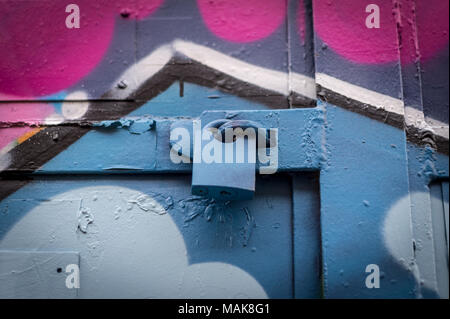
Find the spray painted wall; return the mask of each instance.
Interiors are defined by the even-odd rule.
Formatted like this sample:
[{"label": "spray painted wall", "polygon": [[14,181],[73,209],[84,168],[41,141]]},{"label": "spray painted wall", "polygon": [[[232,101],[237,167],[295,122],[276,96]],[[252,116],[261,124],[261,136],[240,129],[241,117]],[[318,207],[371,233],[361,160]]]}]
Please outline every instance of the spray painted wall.
[{"label": "spray painted wall", "polygon": [[[67,28],[66,1],[22,1],[0,0],[0,170],[0,268],[3,274],[0,297],[53,296],[76,297],[370,297],[433,298],[446,295],[439,289],[440,275],[434,238],[430,182],[448,179],[448,0],[342,1],[283,1],[186,0],[118,1],[74,1],[80,12],[79,28]],[[237,119],[276,118],[294,138],[280,152],[280,174],[266,179],[258,178],[255,200],[225,204],[189,195],[191,164],[175,165],[169,161],[169,129],[174,120],[207,117],[210,111],[223,111]],[[80,264],[81,288],[69,290],[64,285],[65,272],[56,272],[60,264]],[[377,264],[381,272],[381,288],[366,288],[366,265]],[[448,208],[448,196],[441,199]]]}]

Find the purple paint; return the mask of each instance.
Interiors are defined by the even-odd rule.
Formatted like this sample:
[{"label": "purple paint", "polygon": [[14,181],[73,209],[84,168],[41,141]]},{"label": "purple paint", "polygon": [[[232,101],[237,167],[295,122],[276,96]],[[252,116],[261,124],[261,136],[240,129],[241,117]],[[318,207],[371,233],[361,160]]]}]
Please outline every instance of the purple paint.
[{"label": "purple paint", "polygon": [[297,14],[297,25],[300,38],[303,44],[305,43],[306,31],[306,19],[305,14],[306,16],[305,8],[303,0],[299,0]]},{"label": "purple paint", "polygon": [[[342,56],[354,62],[368,64],[379,64],[399,61],[397,30],[396,24],[412,23],[415,12],[410,10],[406,11],[400,21],[397,13],[399,9],[394,7],[396,3],[400,7],[404,1],[372,1],[380,7],[380,28],[367,28],[365,23],[366,17],[371,13],[366,13],[366,6],[370,3],[364,0],[330,0],[326,1],[315,0],[313,4],[315,11],[314,19],[316,33],[329,47]],[[420,52],[423,58],[429,58],[444,47],[448,42],[449,1],[431,0],[428,1],[417,1],[418,20],[417,22],[420,27]],[[403,28],[401,36],[401,46],[414,46],[415,40],[411,28]],[[410,63],[415,61],[414,55],[404,62]]]},{"label": "purple paint", "polygon": [[241,43],[250,42],[262,39],[273,33],[281,24],[285,18],[286,14],[286,5],[285,1],[275,0],[266,0],[262,1],[256,0],[197,0],[199,8],[205,23],[210,30],[217,36],[228,41]]}]

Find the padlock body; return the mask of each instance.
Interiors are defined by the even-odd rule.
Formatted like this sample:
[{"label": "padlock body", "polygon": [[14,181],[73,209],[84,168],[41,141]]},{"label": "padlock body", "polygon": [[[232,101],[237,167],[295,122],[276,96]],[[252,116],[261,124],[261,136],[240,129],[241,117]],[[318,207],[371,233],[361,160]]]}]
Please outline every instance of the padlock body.
[{"label": "padlock body", "polygon": [[250,199],[254,196],[255,186],[256,152],[255,141],[243,136],[237,137],[233,143],[224,143],[211,135],[205,139],[205,137],[194,139],[194,157],[192,175],[192,194],[214,198],[220,200],[241,200]]}]

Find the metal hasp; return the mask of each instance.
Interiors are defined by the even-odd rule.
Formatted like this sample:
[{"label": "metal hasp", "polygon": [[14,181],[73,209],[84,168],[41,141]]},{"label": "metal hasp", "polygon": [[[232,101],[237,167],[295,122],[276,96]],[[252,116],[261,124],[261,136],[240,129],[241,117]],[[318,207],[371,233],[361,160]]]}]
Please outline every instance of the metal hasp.
[{"label": "metal hasp", "polygon": [[[307,163],[298,161],[296,167],[288,165],[289,171],[293,170],[304,169],[305,163],[311,169],[318,169],[320,151],[320,126],[307,120],[312,113],[316,114],[321,112],[310,108],[309,112],[305,110],[259,111],[246,111],[233,113],[217,111],[206,111],[197,119],[175,121],[171,126],[171,148],[192,162],[192,194],[223,200],[242,200],[254,198],[256,173],[271,174],[281,171],[286,171],[285,157],[294,149],[302,149],[309,152],[306,157],[314,161]],[[179,138],[181,130],[191,137],[188,145]],[[280,137],[285,139],[282,144]]]}]

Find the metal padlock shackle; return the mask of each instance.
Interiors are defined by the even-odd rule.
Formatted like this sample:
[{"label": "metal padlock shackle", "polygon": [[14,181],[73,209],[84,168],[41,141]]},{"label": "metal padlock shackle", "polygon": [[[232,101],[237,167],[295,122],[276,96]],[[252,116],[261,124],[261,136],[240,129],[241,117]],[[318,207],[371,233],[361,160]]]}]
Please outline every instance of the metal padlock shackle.
[{"label": "metal padlock shackle", "polygon": [[[233,129],[240,128],[244,131],[249,128],[255,129],[257,142],[256,143],[257,147],[259,147],[258,139],[266,139],[265,147],[268,148],[272,147],[276,145],[271,145],[270,134],[270,130],[262,127],[259,123],[253,121],[247,120],[236,120],[222,119],[218,119],[207,124],[203,129],[208,129],[213,128],[218,130],[214,134],[215,138],[223,143],[226,143],[225,138],[225,131],[228,129]],[[265,134],[260,133],[263,131]]]}]

